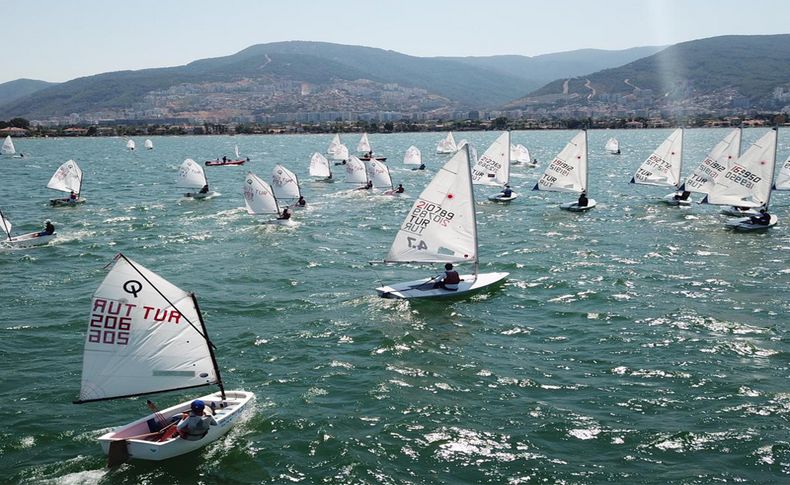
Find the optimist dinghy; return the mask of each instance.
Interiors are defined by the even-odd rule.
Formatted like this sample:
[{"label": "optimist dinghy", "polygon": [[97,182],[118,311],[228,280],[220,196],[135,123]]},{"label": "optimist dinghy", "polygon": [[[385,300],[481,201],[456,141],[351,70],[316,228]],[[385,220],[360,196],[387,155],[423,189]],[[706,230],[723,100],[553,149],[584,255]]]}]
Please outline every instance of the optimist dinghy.
[{"label": "optimist dinghy", "polygon": [[48,234],[42,234],[39,232],[35,232],[14,236],[11,235],[12,225],[0,209],[0,229],[6,234],[6,239],[0,241],[0,247],[15,249],[46,245],[56,237],[56,233]]},{"label": "optimist dinghy", "polygon": [[208,190],[208,182],[203,168],[192,159],[186,159],[180,167],[176,177],[176,182],[177,186],[190,189],[197,189],[195,191],[184,193],[184,197],[196,199],[206,199],[218,195],[216,191]]},{"label": "optimist dinghy", "polygon": [[74,160],[68,160],[59,167],[53,175],[47,185],[48,188],[68,193],[74,192],[75,198],[68,197],[49,200],[52,206],[74,206],[84,203],[85,199],[80,196],[83,177],[83,172]]}]

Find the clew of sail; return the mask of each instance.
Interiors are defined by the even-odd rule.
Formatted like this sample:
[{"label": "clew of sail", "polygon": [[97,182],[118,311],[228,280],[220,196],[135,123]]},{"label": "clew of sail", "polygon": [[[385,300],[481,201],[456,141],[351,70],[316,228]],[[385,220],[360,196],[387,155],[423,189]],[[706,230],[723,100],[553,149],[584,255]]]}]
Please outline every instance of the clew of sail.
[{"label": "clew of sail", "polygon": [[59,167],[53,175],[47,185],[46,187],[64,192],[69,192],[73,191],[78,194],[80,193],[83,174],[81,169],[74,160],[68,160]]},{"label": "clew of sail", "polygon": [[587,189],[587,142],[586,131],[580,131],[549,164],[533,189],[534,190],[579,193]]},{"label": "clew of sail", "polygon": [[186,159],[181,165],[176,176],[176,180],[177,186],[186,188],[199,189],[207,185],[207,180],[203,168],[192,159]]},{"label": "clew of sail", "polygon": [[84,351],[80,398],[81,402],[131,396],[201,386],[218,383],[219,377],[194,297],[151,271],[119,254],[110,271],[93,296]]},{"label": "clew of sail", "polygon": [[664,140],[660,146],[642,163],[633,176],[631,183],[662,186],[669,186],[677,188],[680,184],[680,175],[682,163],[682,150],[683,132],[682,128],[678,128]]},{"label": "clew of sail", "polygon": [[504,132],[491,144],[477,161],[471,171],[472,183],[476,185],[503,186],[509,182],[510,164],[510,132]]},{"label": "clew of sail", "polygon": [[279,200],[290,199],[296,200],[301,196],[298,180],[295,174],[280,164],[276,164],[272,171],[272,181],[271,185],[273,189],[275,198]]},{"label": "clew of sail", "polygon": [[365,162],[368,179],[372,181],[374,188],[384,190],[391,189],[393,186],[390,174],[387,166],[383,163],[373,158]]},{"label": "clew of sail", "polygon": [[731,166],[734,161],[738,159],[740,153],[741,137],[741,128],[736,128],[714,147],[707,156],[694,170],[686,179],[684,183],[683,189],[692,192],[703,193],[707,194],[715,185],[720,176]]},{"label": "clew of sail", "polygon": [[248,214],[254,215],[271,214],[279,215],[279,208],[272,189],[270,185],[251,172],[248,171],[243,188],[245,203]]},{"label": "clew of sail", "polygon": [[309,171],[309,175],[313,177],[331,177],[331,172],[328,160],[321,153],[315,152],[311,158],[310,162]]},{"label": "clew of sail", "polygon": [[403,222],[386,257],[385,262],[420,262],[424,263],[449,262],[477,262],[477,240],[474,202],[469,165],[469,153],[467,148],[459,151],[441,168],[417,199]]},{"label": "clew of sail", "polygon": [[346,182],[349,183],[360,184],[364,185],[368,182],[366,166],[360,159],[352,155],[348,160],[345,166],[346,174]]},{"label": "clew of sail", "polygon": [[772,129],[751,145],[747,151],[733,163],[723,176],[718,177],[715,185],[701,203],[720,205],[729,205],[741,207],[753,207],[768,206],[771,192],[776,156],[777,134],[776,129]]},{"label": "clew of sail", "polygon": [[0,147],[0,152],[4,155],[12,155],[16,153],[15,146],[9,134],[4,140],[3,144],[1,149]]},{"label": "clew of sail", "polygon": [[412,145],[406,150],[403,163],[409,165],[419,165],[422,163],[421,154],[420,150],[416,146]]}]

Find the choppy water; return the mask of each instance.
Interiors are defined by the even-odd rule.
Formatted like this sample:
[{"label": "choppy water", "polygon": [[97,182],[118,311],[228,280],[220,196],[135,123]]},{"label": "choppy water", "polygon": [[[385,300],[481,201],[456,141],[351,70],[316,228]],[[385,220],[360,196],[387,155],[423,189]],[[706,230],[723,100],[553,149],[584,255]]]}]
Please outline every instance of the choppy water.
[{"label": "choppy water", "polygon": [[[324,150],[331,136],[199,137],[154,138],[155,151],[127,152],[121,139],[18,140],[26,159],[2,160],[1,207],[21,233],[38,229],[50,217],[61,236],[49,247],[0,253],[0,353],[5,371],[0,382],[4,425],[0,442],[0,481],[70,483],[424,483],[428,482],[557,483],[778,483],[790,481],[788,318],[790,194],[775,193],[771,204],[780,224],[762,235],[726,232],[716,206],[677,208],[657,204],[665,189],[627,184],[632,172],[671,130],[590,131],[590,194],[600,205],[587,214],[566,213],[556,207],[570,195],[529,191],[545,165],[575,133],[569,132],[513,132],[513,143],[524,143],[541,162],[540,169],[514,168],[514,189],[523,196],[508,207],[482,201],[490,189],[477,188],[481,270],[512,273],[502,288],[460,301],[424,303],[385,300],[375,297],[375,285],[438,273],[438,268],[368,267],[368,261],[382,258],[412,200],[344,193],[344,184],[311,183],[306,175],[310,153]],[[201,451],[166,463],[134,462],[108,472],[95,436],[146,412],[144,399],[75,405],[90,298],[105,274],[102,268],[120,251],[199,297],[227,386],[257,393],[255,412],[226,437]],[[302,223],[295,229],[260,226],[242,210],[241,184],[248,168],[267,180],[274,163],[283,163],[299,174],[310,208],[295,215]],[[394,180],[415,197],[444,158],[432,153],[442,134],[370,135],[375,151],[389,156]],[[185,157],[201,161],[232,153],[234,143],[253,161],[243,167],[207,168],[212,187],[223,195],[208,201],[183,200],[174,184],[176,168]],[[73,157],[85,171],[84,207],[52,209],[45,202],[56,194],[44,187],[57,165]],[[685,175],[728,131],[687,130]],[[419,146],[429,167],[427,173],[407,171],[399,162],[410,144]],[[499,133],[460,133],[483,150]],[[603,153],[604,141],[615,133],[624,153],[618,157]],[[154,397],[161,407],[190,397],[178,393]],[[790,131],[780,131],[780,160],[790,152]],[[766,130],[744,130],[744,149]],[[359,136],[342,136],[352,149]]]}]

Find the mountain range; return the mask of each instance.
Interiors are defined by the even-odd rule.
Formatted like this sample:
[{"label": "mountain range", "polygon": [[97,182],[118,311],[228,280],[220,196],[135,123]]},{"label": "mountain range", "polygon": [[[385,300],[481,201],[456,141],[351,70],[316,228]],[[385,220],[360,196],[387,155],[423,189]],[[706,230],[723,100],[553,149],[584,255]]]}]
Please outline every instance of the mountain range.
[{"label": "mountain range", "polygon": [[195,61],[184,66],[105,73],[55,84],[24,80],[0,84],[0,120],[19,116],[31,119],[52,119],[77,115],[82,120],[125,119],[163,119],[258,120],[280,113],[327,113],[329,121],[346,113],[391,112],[407,114],[421,112],[436,118],[461,110],[538,109],[544,112],[571,107],[617,106],[625,110],[671,103],[696,103],[705,108],[729,109],[746,106],[770,109],[787,105],[783,93],[790,90],[790,35],[724,36],[681,43],[668,47],[641,47],[617,51],[587,49],[539,56],[439,57],[417,57],[382,49],[317,42],[293,41],[255,45],[229,56]]}]

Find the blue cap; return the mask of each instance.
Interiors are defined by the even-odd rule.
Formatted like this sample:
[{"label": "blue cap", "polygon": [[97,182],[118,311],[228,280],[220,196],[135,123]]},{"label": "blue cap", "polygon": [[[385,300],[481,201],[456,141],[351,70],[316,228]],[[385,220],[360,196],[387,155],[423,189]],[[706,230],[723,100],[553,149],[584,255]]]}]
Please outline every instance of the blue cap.
[{"label": "blue cap", "polygon": [[205,403],[201,400],[197,399],[199,400],[194,400],[191,404],[191,409],[194,411],[202,411],[205,407]]}]

